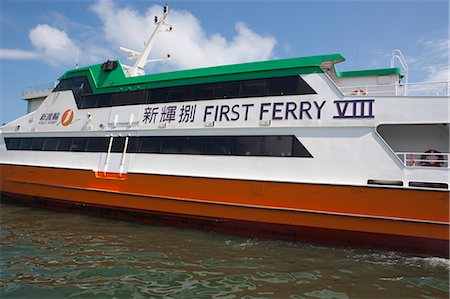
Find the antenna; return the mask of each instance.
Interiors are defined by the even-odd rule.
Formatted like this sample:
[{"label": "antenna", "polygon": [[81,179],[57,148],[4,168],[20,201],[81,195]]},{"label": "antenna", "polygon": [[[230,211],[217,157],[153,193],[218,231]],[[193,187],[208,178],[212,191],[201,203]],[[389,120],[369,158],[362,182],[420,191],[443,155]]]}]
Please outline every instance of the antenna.
[{"label": "antenna", "polygon": [[78,69],[79,67],[79,56],[80,50],[77,46],[77,50],[76,63],[75,69]]},{"label": "antenna", "polygon": [[169,32],[172,31],[172,25],[166,24],[165,20],[169,12],[168,5],[167,2],[163,9],[163,16],[159,18],[156,15],[154,18],[154,22],[156,25],[156,27],[146,43],[142,53],[126,48],[120,46],[120,49],[128,53],[128,59],[137,61],[132,67],[130,66],[123,65],[126,69],[126,73],[128,77],[140,76],[145,74],[144,67],[148,62],[166,60],[170,60],[170,55],[167,55],[166,58],[160,59],[148,59],[150,52],[155,40],[156,36],[161,30],[161,26],[166,26],[170,27],[165,31]]}]

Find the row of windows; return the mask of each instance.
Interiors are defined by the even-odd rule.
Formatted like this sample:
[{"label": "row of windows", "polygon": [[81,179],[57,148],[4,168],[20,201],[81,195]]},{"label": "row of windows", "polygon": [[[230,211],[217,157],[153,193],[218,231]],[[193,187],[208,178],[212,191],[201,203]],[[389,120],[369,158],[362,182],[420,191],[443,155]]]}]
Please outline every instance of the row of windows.
[{"label": "row of windows", "polygon": [[[147,137],[129,137],[126,152],[131,153],[181,154],[214,155],[259,156],[294,157],[313,157],[308,151],[298,140],[295,136],[192,136],[174,137],[170,136],[160,137],[149,136]],[[84,152],[108,152],[110,140],[110,137],[52,137],[48,138],[5,138],[7,150],[59,151]],[[126,137],[114,137],[110,152],[122,153],[126,142]]]},{"label": "row of windows", "polygon": [[[268,96],[294,95],[303,94],[315,94],[315,91],[299,76],[288,76],[275,78],[246,80],[181,86],[131,91],[103,94],[91,94],[89,84],[85,77],[81,77],[61,80],[55,91],[73,89],[78,108],[82,109],[104,107],[128,105],[163,103],[168,102],[177,102],[197,100],[218,99],[247,97]],[[81,81],[83,81],[83,86],[79,86]],[[72,80],[66,83],[65,80]]]}]

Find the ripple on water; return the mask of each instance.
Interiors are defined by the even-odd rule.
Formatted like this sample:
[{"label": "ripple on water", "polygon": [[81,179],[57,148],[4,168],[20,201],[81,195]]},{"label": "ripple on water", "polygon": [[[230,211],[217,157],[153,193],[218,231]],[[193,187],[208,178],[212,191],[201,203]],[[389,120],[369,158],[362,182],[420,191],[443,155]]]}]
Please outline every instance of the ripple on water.
[{"label": "ripple on water", "polygon": [[290,298],[368,298],[379,297],[408,298],[413,297],[436,298],[449,298],[449,260],[437,258],[408,256],[396,253],[314,246],[306,244],[234,237],[220,234],[168,227],[144,225],[121,221],[47,211],[0,203],[0,298],[111,298]]}]

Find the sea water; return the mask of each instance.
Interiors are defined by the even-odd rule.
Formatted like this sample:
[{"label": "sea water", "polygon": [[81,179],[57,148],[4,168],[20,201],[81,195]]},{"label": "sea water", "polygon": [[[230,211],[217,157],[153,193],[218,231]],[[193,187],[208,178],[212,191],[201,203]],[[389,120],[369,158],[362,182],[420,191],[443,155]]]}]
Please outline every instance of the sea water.
[{"label": "sea water", "polygon": [[0,298],[7,298],[323,298],[449,298],[449,275],[450,263],[448,259],[429,257],[419,257],[393,252],[325,247],[308,244],[239,237],[190,229],[148,225],[84,215],[56,212],[10,204],[0,203],[1,228],[0,233]]}]

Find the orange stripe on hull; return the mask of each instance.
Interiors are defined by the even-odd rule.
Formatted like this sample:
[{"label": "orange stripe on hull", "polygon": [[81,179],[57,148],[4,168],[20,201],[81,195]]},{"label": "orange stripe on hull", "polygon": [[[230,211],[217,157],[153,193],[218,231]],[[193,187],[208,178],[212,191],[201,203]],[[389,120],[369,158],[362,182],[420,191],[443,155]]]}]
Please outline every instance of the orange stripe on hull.
[{"label": "orange stripe on hull", "polygon": [[449,193],[444,191],[405,190],[387,188],[320,185],[200,178],[137,174],[128,174],[125,180],[106,180],[95,176],[94,172],[89,171],[6,165],[0,167],[2,192],[44,198],[62,199],[68,202],[97,206],[174,215],[185,215],[188,219],[197,217],[266,224],[326,230],[334,230],[385,236],[398,236],[398,240],[406,238],[434,240],[449,244]]}]

